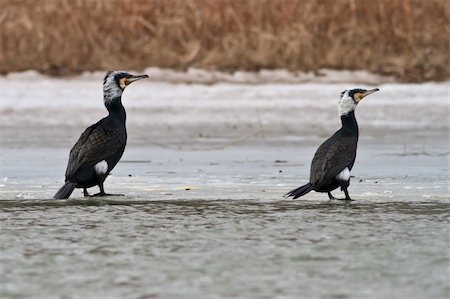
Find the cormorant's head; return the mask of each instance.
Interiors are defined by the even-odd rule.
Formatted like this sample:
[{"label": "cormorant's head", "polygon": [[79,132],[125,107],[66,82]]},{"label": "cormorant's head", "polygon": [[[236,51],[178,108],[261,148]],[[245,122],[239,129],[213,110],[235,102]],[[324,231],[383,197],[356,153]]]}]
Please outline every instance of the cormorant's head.
[{"label": "cormorant's head", "polygon": [[341,97],[339,103],[339,114],[340,116],[345,115],[352,111],[356,108],[356,106],[362,99],[368,95],[373,93],[379,90],[378,88],[372,89],[370,90],[362,89],[356,88],[358,89],[354,89],[346,90],[341,93]]},{"label": "cormorant's head", "polygon": [[108,98],[111,99],[116,98],[121,96],[123,91],[129,84],[133,82],[141,79],[148,78],[148,75],[143,75],[135,76],[123,71],[108,71],[105,76],[103,84],[104,98]]}]

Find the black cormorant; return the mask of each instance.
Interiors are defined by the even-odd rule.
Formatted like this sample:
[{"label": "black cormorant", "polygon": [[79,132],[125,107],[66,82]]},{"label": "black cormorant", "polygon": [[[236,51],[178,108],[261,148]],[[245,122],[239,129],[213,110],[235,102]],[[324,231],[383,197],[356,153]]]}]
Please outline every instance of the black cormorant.
[{"label": "black cormorant", "polygon": [[287,193],[284,197],[293,197],[294,199],[302,196],[313,190],[317,192],[327,192],[329,199],[337,199],[332,196],[331,191],[339,187],[345,194],[345,200],[351,200],[348,191],[350,180],[350,173],[354,164],[356,156],[358,137],[358,125],[356,120],[354,111],[358,103],[366,96],[380,90],[377,88],[372,90],[358,89],[346,90],[341,93],[338,109],[342,124],[342,128],[335,133],[320,146],[315,154],[311,164],[309,183]]},{"label": "black cormorant", "polygon": [[104,99],[104,103],[109,113],[107,116],[85,130],[71,150],[65,176],[65,183],[55,195],[54,199],[64,199],[69,197],[75,188],[84,188],[84,196],[89,196],[86,189],[98,185],[101,192],[94,196],[106,196],[104,189],[103,182],[120,159],[124,151],[126,145],[127,135],[125,123],[126,121],[126,113],[121,101],[121,97],[124,90],[130,83],[142,79],[149,77],[146,75],[135,76],[122,71],[109,71],[104,78],[103,87]]}]

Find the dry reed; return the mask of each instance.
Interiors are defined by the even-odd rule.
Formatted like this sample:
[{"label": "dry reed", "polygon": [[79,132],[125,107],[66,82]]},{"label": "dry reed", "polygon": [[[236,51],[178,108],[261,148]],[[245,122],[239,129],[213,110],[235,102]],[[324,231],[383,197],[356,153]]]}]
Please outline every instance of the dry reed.
[{"label": "dry reed", "polygon": [[402,81],[416,82],[431,80],[447,80],[449,76],[449,6],[447,0],[334,0],[167,0],[163,1],[129,0],[0,0],[0,73],[33,69],[55,75],[71,74],[87,70],[126,69],[141,69],[151,66],[180,69],[194,67],[229,71],[286,68],[290,70],[315,71],[321,68],[346,69],[362,69],[381,74],[393,75]]}]

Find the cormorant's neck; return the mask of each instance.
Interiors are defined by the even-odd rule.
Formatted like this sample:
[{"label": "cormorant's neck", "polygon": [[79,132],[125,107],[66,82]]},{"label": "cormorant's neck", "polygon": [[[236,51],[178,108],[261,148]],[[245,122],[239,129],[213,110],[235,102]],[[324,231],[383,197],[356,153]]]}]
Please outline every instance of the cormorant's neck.
[{"label": "cormorant's neck", "polygon": [[121,121],[125,122],[126,118],[126,113],[121,101],[121,96],[117,96],[119,97],[109,98],[105,97],[104,100],[105,106],[107,109],[109,113],[109,115],[114,117]]},{"label": "cormorant's neck", "polygon": [[347,114],[343,115],[341,115],[342,128],[346,131],[353,134],[358,134],[358,126],[355,115],[355,110],[351,111]]}]

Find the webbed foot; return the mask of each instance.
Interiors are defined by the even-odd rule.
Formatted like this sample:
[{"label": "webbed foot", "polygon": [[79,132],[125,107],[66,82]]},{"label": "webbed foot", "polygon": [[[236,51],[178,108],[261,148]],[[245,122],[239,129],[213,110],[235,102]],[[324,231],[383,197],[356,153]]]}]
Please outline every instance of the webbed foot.
[{"label": "webbed foot", "polygon": [[345,192],[346,196],[345,198],[337,198],[332,195],[331,192],[328,192],[328,196],[330,200],[336,200],[349,201],[353,201],[349,196],[347,190],[343,191]]}]

